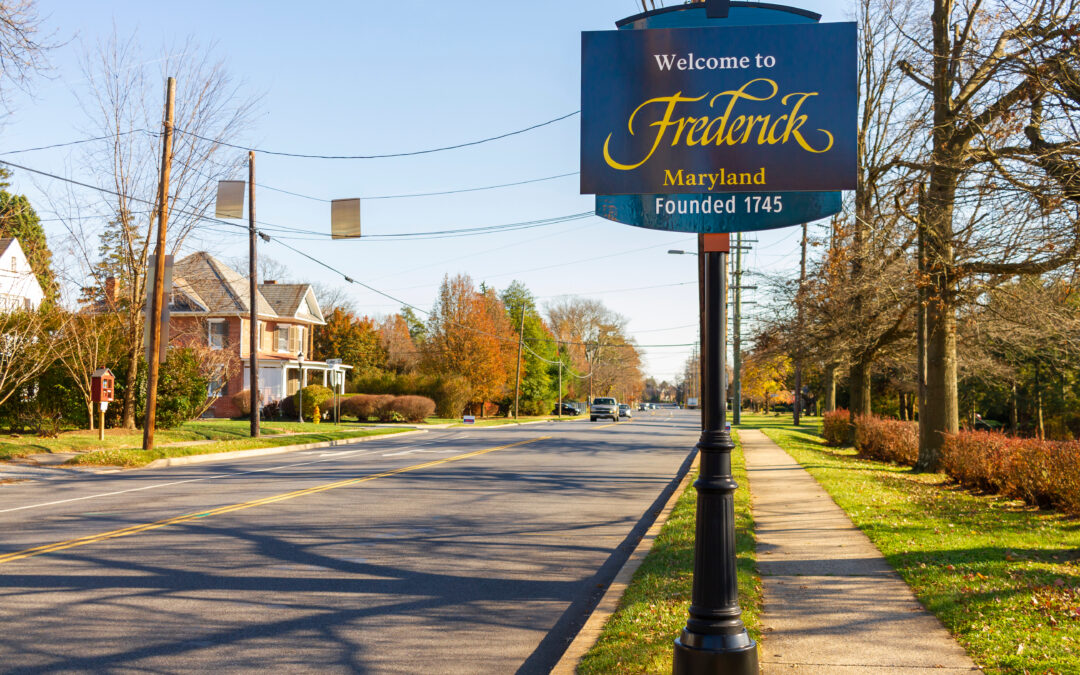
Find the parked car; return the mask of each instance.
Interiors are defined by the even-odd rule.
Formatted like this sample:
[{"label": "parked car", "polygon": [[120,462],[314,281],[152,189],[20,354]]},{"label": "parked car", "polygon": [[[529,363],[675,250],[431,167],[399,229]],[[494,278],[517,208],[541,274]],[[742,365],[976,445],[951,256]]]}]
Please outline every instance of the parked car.
[{"label": "parked car", "polygon": [[[568,403],[563,403],[561,407],[561,415],[570,416],[576,416],[580,414],[576,407]],[[560,415],[560,409],[557,404],[553,409],[551,414],[556,415]]]},{"label": "parked car", "polygon": [[599,418],[604,417],[612,419],[615,423],[619,421],[619,404],[615,398],[605,397],[599,397],[592,400],[592,404],[590,408],[590,420],[594,422]]},{"label": "parked car", "polygon": [[618,404],[619,413],[619,417],[632,418],[632,412],[630,406],[627,404]]}]

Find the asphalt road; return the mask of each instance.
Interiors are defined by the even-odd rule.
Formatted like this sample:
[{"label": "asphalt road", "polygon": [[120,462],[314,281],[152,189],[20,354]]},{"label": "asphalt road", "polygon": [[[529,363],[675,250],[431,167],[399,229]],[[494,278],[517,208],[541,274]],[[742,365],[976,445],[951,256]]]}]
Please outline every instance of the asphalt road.
[{"label": "asphalt road", "polygon": [[695,411],[659,410],[619,423],[566,422],[491,429],[443,430],[340,447],[243,460],[0,486],[0,672],[186,672],[545,673],[553,666],[688,465],[700,422]]}]

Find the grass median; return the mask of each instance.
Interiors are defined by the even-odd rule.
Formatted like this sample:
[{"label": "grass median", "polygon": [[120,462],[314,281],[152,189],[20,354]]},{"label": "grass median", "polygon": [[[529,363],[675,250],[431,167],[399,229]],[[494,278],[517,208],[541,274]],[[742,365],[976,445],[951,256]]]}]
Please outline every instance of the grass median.
[{"label": "grass median", "polygon": [[[585,656],[576,671],[582,675],[621,673],[671,673],[673,644],[686,622],[692,587],[696,504],[696,492],[691,485],[682,494],[654,542],[648,555],[634,575],[615,612],[606,624],[597,643]],[[756,570],[755,543],[745,467],[741,449],[737,447],[732,456],[734,475],[740,486],[735,495],[736,537],[739,590],[744,622],[751,636],[757,641],[760,635],[761,584]]]},{"label": "grass median", "polygon": [[820,439],[816,419],[801,427],[791,427],[789,417],[744,416],[743,425],[760,428],[808,470],[872,541],[913,590],[923,605],[937,616],[987,673],[1080,673],[1080,521],[1055,512],[1041,511],[1002,497],[974,494],[956,487],[945,474],[916,474],[906,467],[859,459],[852,448],[827,448]]},{"label": "grass median", "polygon": [[[131,467],[144,466],[158,459],[220,453],[233,451],[287,446],[401,433],[408,429],[398,428],[380,428],[375,429],[330,430],[317,432],[299,433],[268,438],[245,438],[233,440],[227,440],[206,444],[165,447],[159,446],[150,451],[139,448],[111,448],[94,451],[75,456],[65,463],[79,465],[101,465]],[[325,428],[334,429],[333,425],[320,425]]]}]

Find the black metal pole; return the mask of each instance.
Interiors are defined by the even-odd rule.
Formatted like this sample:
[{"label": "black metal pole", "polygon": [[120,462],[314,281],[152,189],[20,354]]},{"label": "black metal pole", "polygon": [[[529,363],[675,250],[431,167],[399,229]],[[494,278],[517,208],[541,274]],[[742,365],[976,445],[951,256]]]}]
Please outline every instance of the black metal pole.
[{"label": "black metal pole", "polygon": [[703,429],[698,445],[700,474],[694,485],[698,491],[693,586],[689,617],[680,637],[675,641],[673,671],[675,675],[712,675],[717,674],[758,675],[757,647],[743,625],[738,598],[735,540],[734,493],[737,486],[732,476],[731,455],[734,445],[726,425],[726,394],[724,390],[726,359],[726,278],[727,254],[710,252],[705,255],[704,271],[700,282],[704,290],[702,330],[702,393]]}]

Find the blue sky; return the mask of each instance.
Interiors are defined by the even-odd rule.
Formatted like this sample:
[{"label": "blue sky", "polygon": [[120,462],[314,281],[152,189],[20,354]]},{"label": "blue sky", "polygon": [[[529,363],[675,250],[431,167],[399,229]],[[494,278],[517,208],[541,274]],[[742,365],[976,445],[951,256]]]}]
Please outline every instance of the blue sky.
[{"label": "blue sky", "polygon": [[[464,142],[520,129],[579,109],[580,31],[612,29],[616,20],[641,10],[635,0],[552,0],[532,4],[487,0],[453,3],[422,0],[413,3],[359,2],[51,2],[40,0],[40,11],[63,45],[53,53],[51,79],[38,79],[32,96],[16,96],[13,113],[0,125],[0,151],[80,139],[88,125],[73,96],[84,85],[79,64],[82,54],[116,29],[121,36],[136,34],[149,66],[189,35],[209,44],[249,94],[261,95],[254,124],[238,144],[277,150],[324,154],[371,154],[403,152]],[[694,257],[666,255],[668,248],[693,248],[693,235],[643,230],[594,218],[494,235],[404,242],[301,240],[287,242],[361,280],[420,307],[429,308],[444,274],[462,272],[502,289],[514,279],[523,281],[543,303],[565,293],[596,297],[629,319],[629,330],[644,345],[693,343],[696,338],[697,302]],[[477,187],[568,173],[578,170],[578,117],[528,133],[471,148],[399,159],[334,161],[257,156],[258,183],[325,198],[363,197]],[[436,197],[364,201],[364,233],[377,234],[471,227],[548,218],[592,210],[593,197],[580,195],[576,176],[510,188]],[[329,230],[329,205],[262,189],[258,194],[258,219],[322,231]],[[755,234],[759,242],[749,261],[758,271],[798,270],[798,228]],[[71,149],[17,155],[16,162],[90,182],[101,182],[81,170]],[[261,245],[261,253],[289,266],[298,279],[338,284],[342,280],[273,243]],[[690,347],[648,347],[646,372],[665,379],[679,371]],[[191,241],[190,250],[204,249],[226,258],[246,256],[246,235],[207,234]],[[350,285],[359,311],[377,316],[398,310],[395,302]],[[40,190],[56,189],[47,180],[15,174],[15,189],[29,194],[49,217]],[[848,19],[848,3],[832,0],[796,3],[833,21]],[[55,256],[64,257],[63,232],[46,224]]]}]

